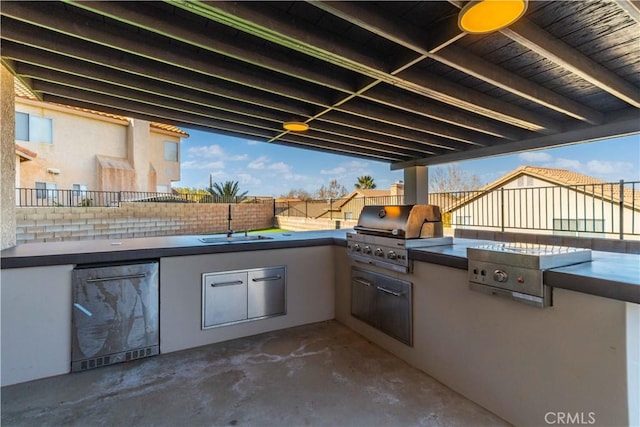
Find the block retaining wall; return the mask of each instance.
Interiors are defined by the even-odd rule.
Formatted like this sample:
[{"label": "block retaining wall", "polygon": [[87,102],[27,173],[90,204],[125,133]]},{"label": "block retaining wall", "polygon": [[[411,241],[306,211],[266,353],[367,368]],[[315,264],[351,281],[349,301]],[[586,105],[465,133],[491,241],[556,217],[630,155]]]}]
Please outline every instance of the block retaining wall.
[{"label": "block retaining wall", "polygon": [[[16,243],[53,242],[72,240],[92,240],[177,235],[224,233],[228,226],[228,204],[153,203],[125,202],[119,207],[44,207],[16,208]],[[269,228],[273,226],[273,203],[257,204],[244,203],[232,205],[232,229],[238,232],[246,230]]]}]

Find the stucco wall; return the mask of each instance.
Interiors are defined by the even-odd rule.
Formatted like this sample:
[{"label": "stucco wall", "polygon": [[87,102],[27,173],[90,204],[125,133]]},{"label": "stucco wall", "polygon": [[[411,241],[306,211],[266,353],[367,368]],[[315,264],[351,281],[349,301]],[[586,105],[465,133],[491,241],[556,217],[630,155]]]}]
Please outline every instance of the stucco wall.
[{"label": "stucco wall", "polygon": [[[86,240],[196,234],[224,233],[228,227],[228,204],[145,203],[129,202],[122,203],[121,207],[102,208],[96,207],[60,207],[16,208],[17,224],[17,243],[48,242],[71,240]],[[237,232],[254,229],[269,228],[273,225],[273,205],[269,203],[261,204],[247,204],[232,205],[232,217],[231,228]]]},{"label": "stucco wall", "polygon": [[468,290],[467,271],[415,261],[413,274],[405,275],[372,268],[386,275],[413,282],[413,347],[407,346],[351,316],[351,265],[344,248],[335,248],[336,298],[336,319],[372,341],[470,399],[517,426],[545,426],[545,414],[552,412],[593,415],[595,426],[629,426],[627,389],[627,368],[626,333],[636,334],[637,326],[627,331],[626,303],[562,289],[554,289],[554,306],[542,309]]},{"label": "stucco wall", "polygon": [[[58,189],[72,189],[73,184],[86,185],[89,190],[107,190],[146,191],[155,192],[158,184],[169,188],[172,182],[180,179],[179,162],[169,162],[164,159],[164,140],[180,144],[180,138],[173,133],[151,127],[149,121],[139,120],[124,120],[82,111],[69,107],[30,100],[17,97],[16,102],[16,111],[51,119],[53,139],[52,144],[26,141],[18,141],[20,145],[39,154],[34,160],[24,164],[20,176],[20,187],[34,188],[36,182],[56,183]],[[114,171],[98,171],[97,167],[103,169],[107,166],[103,163],[100,167],[96,157],[117,159],[120,163],[126,163],[130,169],[123,175],[120,171],[123,167],[114,167]],[[58,169],[61,173],[53,174],[47,172],[48,168]]]},{"label": "stucco wall", "polygon": [[15,203],[15,167],[16,163],[15,146],[15,125],[14,102],[14,81],[12,75],[4,66],[0,66],[0,177],[0,206],[1,226],[0,247],[4,249],[15,245],[16,239],[15,230],[16,224],[14,207]]},{"label": "stucco wall", "polygon": [[[56,183],[59,189],[71,189],[73,184],[85,185],[90,189],[98,189],[96,170],[96,154],[126,159],[126,132],[127,122],[88,114],[60,106],[17,98],[16,111],[52,119],[53,144],[24,141],[17,141],[20,145],[39,154],[35,159],[22,165],[20,186],[26,188],[35,188],[35,181]],[[59,169],[60,173],[56,175],[47,173],[47,168]]]}]

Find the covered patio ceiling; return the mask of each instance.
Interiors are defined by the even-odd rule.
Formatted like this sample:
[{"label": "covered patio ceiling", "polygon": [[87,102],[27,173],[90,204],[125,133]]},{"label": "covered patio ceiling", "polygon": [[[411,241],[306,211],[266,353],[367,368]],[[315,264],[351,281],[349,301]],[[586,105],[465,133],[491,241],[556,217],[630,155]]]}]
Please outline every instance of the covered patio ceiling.
[{"label": "covered patio ceiling", "polygon": [[[458,11],[467,2],[441,1],[337,2],[333,1],[223,2],[210,1],[122,2],[35,2],[1,1],[1,51],[3,63],[43,100],[287,145],[389,162],[393,169],[441,163],[631,134],[640,132],[640,9],[636,1],[531,1],[523,18],[507,29],[484,35],[470,35],[457,28]],[[302,134],[282,130],[282,123],[294,119],[306,121],[311,128]]]}]

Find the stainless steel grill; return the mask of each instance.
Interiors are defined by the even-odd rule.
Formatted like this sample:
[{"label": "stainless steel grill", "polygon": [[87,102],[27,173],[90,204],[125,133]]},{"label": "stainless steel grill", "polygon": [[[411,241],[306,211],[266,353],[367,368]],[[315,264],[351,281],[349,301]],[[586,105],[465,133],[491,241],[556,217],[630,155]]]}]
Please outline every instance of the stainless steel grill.
[{"label": "stainless steel grill", "polygon": [[519,243],[500,243],[467,248],[469,285],[470,289],[493,295],[506,297],[521,302],[541,307],[553,306],[552,289],[543,283],[543,271],[547,269],[591,261],[591,249]]},{"label": "stainless steel grill", "polygon": [[452,244],[452,237],[443,237],[443,228],[439,206],[434,205],[372,205],[364,207],[354,229],[357,233],[347,233],[347,244],[349,256],[357,262],[372,265],[391,270],[405,273],[411,270],[406,244],[407,239],[420,239],[420,246],[430,246]]}]

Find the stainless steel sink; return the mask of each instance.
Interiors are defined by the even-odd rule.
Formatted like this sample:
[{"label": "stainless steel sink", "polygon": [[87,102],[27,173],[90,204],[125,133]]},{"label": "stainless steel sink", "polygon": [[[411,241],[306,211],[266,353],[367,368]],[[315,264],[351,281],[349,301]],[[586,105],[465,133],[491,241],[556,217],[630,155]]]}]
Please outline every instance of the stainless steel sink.
[{"label": "stainless steel sink", "polygon": [[251,241],[262,240],[270,240],[274,238],[262,235],[248,235],[246,236],[234,236],[228,237],[224,236],[220,237],[204,237],[198,239],[203,243],[214,243],[235,242]]}]

